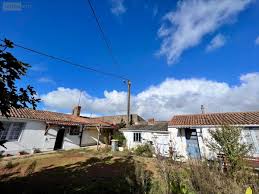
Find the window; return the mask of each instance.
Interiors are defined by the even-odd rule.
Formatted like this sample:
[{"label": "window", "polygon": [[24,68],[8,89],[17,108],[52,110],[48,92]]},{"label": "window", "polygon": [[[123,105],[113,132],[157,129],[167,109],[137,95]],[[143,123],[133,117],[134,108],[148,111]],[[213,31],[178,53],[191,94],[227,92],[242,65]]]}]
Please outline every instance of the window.
[{"label": "window", "polygon": [[141,142],[141,133],[134,133],[133,136],[133,141],[136,142]]},{"label": "window", "polygon": [[247,143],[252,145],[253,146],[253,150],[255,153],[259,153],[259,129],[257,128],[246,128],[244,131],[244,136],[245,140]]},{"label": "window", "polygon": [[23,129],[25,125],[25,123],[17,122],[12,123],[10,122],[2,122],[3,124],[3,126],[5,130],[0,131],[0,140],[16,141],[18,140]]},{"label": "window", "polygon": [[80,130],[79,127],[71,127],[70,130],[69,134],[72,135],[79,135],[80,134]]}]

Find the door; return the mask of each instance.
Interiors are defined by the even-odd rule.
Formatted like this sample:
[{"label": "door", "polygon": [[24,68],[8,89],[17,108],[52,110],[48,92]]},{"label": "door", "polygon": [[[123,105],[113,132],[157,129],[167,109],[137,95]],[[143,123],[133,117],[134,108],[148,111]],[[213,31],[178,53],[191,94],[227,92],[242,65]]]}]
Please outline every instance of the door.
[{"label": "door", "polygon": [[59,129],[57,133],[56,139],[55,143],[54,150],[57,150],[62,149],[64,137],[65,131],[64,127],[63,129]]},{"label": "door", "polygon": [[199,159],[201,158],[200,153],[199,145],[198,142],[198,138],[196,129],[192,129],[188,128],[186,129],[185,130],[186,141],[187,147],[187,152],[188,158],[193,159]]}]

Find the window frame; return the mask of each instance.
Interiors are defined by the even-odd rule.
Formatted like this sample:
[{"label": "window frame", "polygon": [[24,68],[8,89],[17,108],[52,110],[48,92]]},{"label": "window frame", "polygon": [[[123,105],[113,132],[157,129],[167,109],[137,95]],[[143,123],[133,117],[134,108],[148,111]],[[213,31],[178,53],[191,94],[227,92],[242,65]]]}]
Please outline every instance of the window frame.
[{"label": "window frame", "polygon": [[141,142],[142,138],[141,136],[141,132],[133,132],[133,142]]},{"label": "window frame", "polygon": [[[8,123],[9,125],[9,127],[3,131],[7,131],[6,135],[4,139],[2,138],[2,134],[0,134],[0,140],[7,140],[9,142],[15,142],[15,141],[19,142],[24,129],[26,125],[26,122],[15,122],[5,121],[1,121],[4,125],[4,123]],[[19,128],[20,130],[18,135],[17,138],[13,139],[10,139],[11,135],[13,136],[16,134],[12,132],[15,131],[15,124],[21,124],[21,126],[19,126]]]},{"label": "window frame", "polygon": [[[70,127],[69,130],[69,135],[72,136],[79,136],[80,134],[80,128],[78,127]],[[76,134],[74,130],[78,130],[78,131]]]},{"label": "window frame", "polygon": [[[245,127],[244,130],[243,135],[244,133],[244,137],[243,137],[246,143],[251,144],[252,144],[253,150],[253,151],[255,154],[259,154],[259,140],[255,137],[257,136],[255,132],[255,130],[259,130],[259,128],[257,127]],[[250,143],[249,141],[250,139]]]}]

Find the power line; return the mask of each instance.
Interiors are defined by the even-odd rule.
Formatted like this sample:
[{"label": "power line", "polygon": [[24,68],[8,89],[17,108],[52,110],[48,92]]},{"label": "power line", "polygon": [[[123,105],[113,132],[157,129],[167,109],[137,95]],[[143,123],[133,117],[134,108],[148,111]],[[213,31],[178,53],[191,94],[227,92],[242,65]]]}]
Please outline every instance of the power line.
[{"label": "power line", "polygon": [[[61,58],[48,54],[44,53],[45,52],[38,51],[34,49],[23,46],[12,42],[14,46],[18,47],[31,52],[47,57],[52,59],[66,63],[74,66],[80,68],[95,72],[108,76],[118,78],[116,79],[126,80],[130,80],[120,75],[103,71],[95,69],[95,68],[90,67],[80,64],[75,63],[65,59]],[[2,42],[6,42],[2,39],[0,39]]]},{"label": "power line", "polygon": [[112,49],[111,44],[108,38],[105,34],[103,28],[102,28],[99,20],[93,6],[92,5],[90,0],[88,0],[88,3],[90,7],[95,20],[97,24],[99,30],[101,34],[101,36],[103,40],[104,41],[108,51],[113,61],[116,65],[119,65],[118,61],[117,61]]}]

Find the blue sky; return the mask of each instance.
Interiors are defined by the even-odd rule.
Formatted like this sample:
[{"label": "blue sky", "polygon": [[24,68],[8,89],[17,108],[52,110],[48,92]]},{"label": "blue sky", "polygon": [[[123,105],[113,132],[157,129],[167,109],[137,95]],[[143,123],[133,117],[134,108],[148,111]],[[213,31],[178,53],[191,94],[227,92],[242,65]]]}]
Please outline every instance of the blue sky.
[{"label": "blue sky", "polygon": [[[70,1],[40,1],[32,0],[28,2],[21,1],[22,9],[18,11],[5,10],[2,0],[0,15],[1,28],[0,37],[9,39],[19,44],[98,69],[122,75],[129,78],[132,82],[132,110],[146,118],[168,119],[174,114],[195,113],[200,111],[200,105],[204,104],[208,112],[259,110],[259,90],[256,86],[259,80],[259,2],[255,0],[226,0],[222,1],[212,0],[189,0],[181,1],[165,0],[161,1],[149,0],[92,0],[93,5],[100,20],[106,35],[109,39],[119,64],[113,64],[111,57],[108,53],[86,0]],[[21,60],[28,63],[32,66],[28,73],[28,77],[24,78],[20,85],[30,84],[34,86],[43,100],[39,106],[40,109],[69,112],[77,102],[81,91],[82,95],[81,103],[84,114],[101,115],[124,114],[126,107],[126,85],[120,80],[75,68],[75,67],[15,48],[12,52]]]}]

